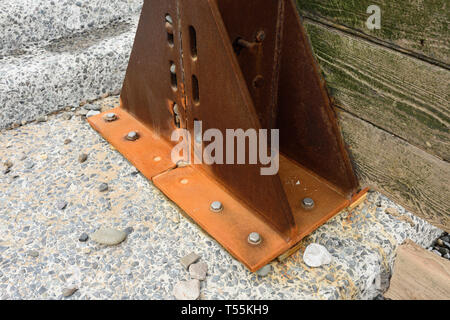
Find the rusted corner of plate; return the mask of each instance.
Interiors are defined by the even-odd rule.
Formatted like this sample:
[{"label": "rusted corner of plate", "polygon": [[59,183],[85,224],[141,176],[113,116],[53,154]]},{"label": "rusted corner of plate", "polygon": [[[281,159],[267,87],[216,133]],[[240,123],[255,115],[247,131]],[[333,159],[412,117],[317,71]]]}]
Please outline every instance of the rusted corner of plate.
[{"label": "rusted corner of plate", "polygon": [[[290,244],[284,240],[280,234],[261,219],[258,214],[249,208],[222,187],[218,182],[202,172],[191,167],[184,167],[166,172],[153,178],[153,182],[165,195],[176,203],[203,229],[214,238],[237,259],[246,265],[249,270],[253,272],[260,269],[288,249]],[[249,235],[254,232],[260,233],[262,241],[258,245],[252,244],[248,241]],[[212,211],[210,207],[213,201],[220,201],[223,206],[223,210],[219,212]]]},{"label": "rusted corner of plate", "polygon": [[[118,151],[136,167],[143,175],[149,179],[176,166],[171,159],[171,153],[172,147],[170,143],[154,134],[145,126],[122,108],[118,107],[107,112],[88,118],[90,125],[98,132]],[[137,140],[132,141],[128,140],[127,135],[131,132],[136,133]],[[114,120],[106,119],[109,114],[114,114]]]}]

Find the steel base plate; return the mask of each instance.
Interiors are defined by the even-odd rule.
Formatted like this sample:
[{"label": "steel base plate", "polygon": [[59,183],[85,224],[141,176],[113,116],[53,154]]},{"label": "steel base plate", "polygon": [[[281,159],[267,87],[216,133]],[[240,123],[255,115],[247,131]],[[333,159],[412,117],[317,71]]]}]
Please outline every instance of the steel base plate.
[{"label": "steel base plate", "polygon": [[[169,198],[182,208],[187,214],[236,258],[242,262],[252,271],[256,271],[290,249],[311,232],[356,201],[365,191],[350,200],[345,198],[326,181],[284,156],[280,156],[280,178],[299,231],[288,242],[260,216],[256,211],[245,204],[245,199],[239,199],[226,189],[217,181],[195,166],[177,167],[171,160],[170,156],[172,148],[171,144],[155,135],[137,120],[121,108],[117,108],[110,111],[116,114],[118,119],[111,122],[104,121],[105,113],[89,118],[88,123],[132,163],[141,173],[149,179]],[[248,243],[248,235],[253,232],[259,233],[262,238],[261,244],[255,245]],[[213,201],[220,201],[223,205],[223,210],[219,213],[211,211],[210,206]],[[305,209],[302,205],[302,200],[307,197],[314,200],[315,206],[311,209]],[[129,142],[125,137],[131,130],[139,133],[139,140]]]}]

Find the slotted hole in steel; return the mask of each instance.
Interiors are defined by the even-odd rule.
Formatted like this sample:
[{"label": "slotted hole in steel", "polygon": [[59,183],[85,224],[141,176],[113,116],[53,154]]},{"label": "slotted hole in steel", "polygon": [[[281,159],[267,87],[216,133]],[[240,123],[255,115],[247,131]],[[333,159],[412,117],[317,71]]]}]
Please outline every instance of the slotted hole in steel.
[{"label": "slotted hole in steel", "polygon": [[178,105],[174,102],[171,103],[173,116],[175,126],[178,128],[182,127],[181,126],[180,121],[180,117],[178,107]]},{"label": "slotted hole in steel", "polygon": [[172,89],[176,91],[178,87],[177,77],[176,72],[172,71],[175,70],[176,70],[175,65],[173,61],[170,61],[170,70],[171,83]]},{"label": "slotted hole in steel", "polygon": [[[174,45],[174,35],[173,31],[171,32],[167,31],[167,40],[169,44],[169,46],[173,47]],[[165,18],[165,22],[166,24],[170,24],[172,27],[173,29],[173,22],[172,18],[170,14],[166,14]]]},{"label": "slotted hole in steel", "polygon": [[192,75],[192,94],[194,103],[197,105],[200,103],[200,99],[199,84],[198,78],[194,75]]},{"label": "slotted hole in steel", "polygon": [[192,26],[190,26],[189,29],[190,43],[191,51],[191,55],[193,59],[196,59],[197,57],[198,52],[197,49],[197,37],[195,28]]}]

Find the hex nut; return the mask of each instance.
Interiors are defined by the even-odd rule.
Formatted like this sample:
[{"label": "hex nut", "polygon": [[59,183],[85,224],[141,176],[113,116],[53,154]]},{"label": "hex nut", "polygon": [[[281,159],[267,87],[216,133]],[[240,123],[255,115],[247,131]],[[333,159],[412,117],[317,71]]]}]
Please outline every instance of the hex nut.
[{"label": "hex nut", "polygon": [[304,198],[302,201],[302,206],[306,209],[310,209],[314,208],[315,204],[314,200],[310,198]]},{"label": "hex nut", "polygon": [[259,233],[255,232],[252,232],[248,237],[248,242],[253,245],[257,245],[261,243],[262,239]]},{"label": "hex nut", "polygon": [[135,141],[139,138],[139,134],[137,132],[133,131],[132,131],[127,134],[126,139],[129,141]]},{"label": "hex nut", "polygon": [[216,213],[218,213],[222,211],[223,211],[223,205],[222,203],[218,201],[213,201],[215,202],[212,202],[210,206],[210,210]]}]

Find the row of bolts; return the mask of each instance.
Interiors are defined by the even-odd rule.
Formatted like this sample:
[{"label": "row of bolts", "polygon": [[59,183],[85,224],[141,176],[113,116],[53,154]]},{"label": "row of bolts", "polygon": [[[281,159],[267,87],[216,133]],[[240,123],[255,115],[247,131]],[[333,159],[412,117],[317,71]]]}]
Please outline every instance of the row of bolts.
[{"label": "row of bolts", "polygon": [[[248,242],[253,245],[258,245],[262,242],[262,238],[260,234],[256,232],[251,232],[248,237]],[[223,204],[219,201],[213,201],[210,206],[210,210],[216,213],[222,212],[224,208]],[[305,198],[302,200],[302,204],[305,209],[310,209],[314,208],[315,204],[313,199],[309,198]],[[138,133],[134,131],[130,131],[125,138],[130,141],[136,141],[139,137]],[[105,121],[111,122],[117,120],[117,115],[114,113],[108,113],[105,117]]]}]

